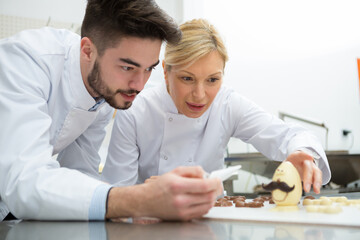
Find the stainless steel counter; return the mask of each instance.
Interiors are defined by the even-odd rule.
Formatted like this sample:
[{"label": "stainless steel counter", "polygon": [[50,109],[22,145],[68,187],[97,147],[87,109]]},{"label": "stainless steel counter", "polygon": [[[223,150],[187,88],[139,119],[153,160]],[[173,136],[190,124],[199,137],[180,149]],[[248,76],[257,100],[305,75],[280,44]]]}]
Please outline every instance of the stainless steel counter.
[{"label": "stainless steel counter", "polygon": [[195,239],[199,240],[222,239],[265,239],[269,240],[276,239],[313,239],[320,240],[339,239],[343,240],[360,239],[360,228],[332,227],[309,225],[276,224],[266,223],[252,223],[233,221],[201,220],[195,220],[190,222],[164,222],[149,224],[116,223],[112,222],[34,222],[30,221],[12,222],[4,222],[0,223],[0,239],[13,240],[19,240],[24,239],[28,240],[37,239],[67,240],[72,239],[82,240],[103,239],[113,240],[114,239]]},{"label": "stainless steel counter", "polygon": [[[302,240],[306,239],[327,240],[345,240],[360,239],[360,228],[350,227],[342,227],[307,224],[283,224],[226,220],[210,220],[202,219],[189,222],[161,222],[151,219],[142,218],[134,220],[130,219],[126,222],[52,222],[30,221],[14,221],[0,222],[0,239],[13,240],[51,239],[55,240],[59,239],[63,240],[74,239],[81,240],[104,239],[110,240],[117,239],[194,239],[198,240],[223,239],[264,239],[268,240],[283,239],[293,239]],[[360,199],[360,193],[343,194],[342,196],[346,196],[350,199]],[[336,217],[336,215],[331,215],[331,217]],[[360,213],[360,209],[356,209]]]}]

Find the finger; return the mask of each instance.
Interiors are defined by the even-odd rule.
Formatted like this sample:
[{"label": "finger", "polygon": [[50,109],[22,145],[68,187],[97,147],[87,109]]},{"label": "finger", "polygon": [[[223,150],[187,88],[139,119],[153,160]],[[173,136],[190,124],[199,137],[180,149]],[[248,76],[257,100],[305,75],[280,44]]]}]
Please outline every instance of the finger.
[{"label": "finger", "polygon": [[216,178],[209,179],[189,178],[181,178],[181,180],[173,182],[171,187],[174,192],[187,193],[206,193],[213,192],[217,194],[221,191],[222,187],[222,183],[220,179]]},{"label": "finger", "polygon": [[182,201],[177,203],[181,203],[182,206],[187,206],[189,207],[201,204],[214,204],[217,196],[215,192],[211,192],[207,193],[201,193],[203,194],[195,193],[186,194],[179,196],[178,195],[178,200]]},{"label": "finger", "polygon": [[183,177],[196,178],[203,178],[203,176],[205,172],[200,166],[195,166],[191,167],[178,167],[172,171],[174,173]]},{"label": "finger", "polygon": [[216,196],[217,197],[224,194],[224,188],[223,183],[224,182],[220,181],[220,186],[218,189],[217,187]]},{"label": "finger", "polygon": [[302,151],[298,150],[299,151],[296,151],[292,153],[288,156],[286,160],[291,162],[296,165],[297,164],[305,160],[313,160],[313,157],[310,155]]},{"label": "finger", "polygon": [[152,176],[148,179],[155,180],[159,178],[159,176]]},{"label": "finger", "polygon": [[297,156],[301,159],[313,160],[313,157],[309,154],[305,152],[301,151],[299,151],[299,156]]},{"label": "finger", "polygon": [[188,194],[180,196],[178,196],[177,200],[179,201],[177,202],[176,207],[178,209],[178,213],[183,220],[199,217],[207,213],[210,208],[213,207],[216,198],[214,194],[209,193],[207,194]]},{"label": "finger", "polygon": [[213,203],[205,203],[203,204],[193,205],[190,207],[186,209],[182,212],[180,217],[181,219],[186,221],[191,219],[200,218],[204,215],[208,213],[211,208],[213,207]]},{"label": "finger", "polygon": [[313,174],[314,174],[313,170],[312,161],[306,160],[303,163],[303,181],[304,187],[303,187],[305,192],[309,192],[310,191],[313,178]]},{"label": "finger", "polygon": [[314,170],[313,183],[313,188],[315,193],[319,194],[320,192],[320,191],[322,184],[322,172],[319,168],[315,166]]},{"label": "finger", "polygon": [[159,176],[151,176],[151,177],[145,180],[145,184],[146,183],[152,182],[159,178]]}]

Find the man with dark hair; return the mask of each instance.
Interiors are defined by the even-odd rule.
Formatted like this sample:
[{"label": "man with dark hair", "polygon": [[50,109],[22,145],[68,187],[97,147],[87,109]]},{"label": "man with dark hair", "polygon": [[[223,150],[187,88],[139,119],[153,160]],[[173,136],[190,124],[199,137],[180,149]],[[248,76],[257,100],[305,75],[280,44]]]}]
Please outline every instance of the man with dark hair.
[{"label": "man with dark hair", "polygon": [[[175,42],[182,36],[175,23],[151,0],[89,0],[81,32],[82,37],[68,31],[49,28],[23,31],[12,37],[0,41],[0,112],[1,118],[0,133],[0,220],[13,216],[23,219],[56,220],[103,220],[107,218],[149,216],[167,219],[189,219],[203,215],[210,209],[216,197],[223,190],[219,179],[202,179],[203,171],[200,167],[178,168],[149,183],[126,187],[114,187],[97,179],[97,171],[100,160],[98,151],[105,135],[105,128],[113,114],[113,108],[128,109],[136,96],[142,90],[153,69],[159,62],[159,54],[162,41]],[[56,161],[51,157],[58,154]]]}]

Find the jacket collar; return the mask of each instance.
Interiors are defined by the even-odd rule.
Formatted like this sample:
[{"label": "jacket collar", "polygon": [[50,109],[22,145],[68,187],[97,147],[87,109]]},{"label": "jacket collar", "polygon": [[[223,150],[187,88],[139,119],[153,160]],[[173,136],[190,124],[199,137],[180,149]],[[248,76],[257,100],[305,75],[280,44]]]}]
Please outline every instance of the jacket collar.
[{"label": "jacket collar", "polygon": [[94,106],[96,102],[92,96],[90,95],[85,86],[82,78],[80,66],[80,41],[76,42],[78,43],[72,46],[69,52],[68,66],[69,70],[69,80],[70,88],[72,92],[74,101],[74,107],[76,107],[87,111],[89,109]]},{"label": "jacket collar", "polygon": [[166,84],[164,82],[161,86],[160,92],[164,95],[163,99],[164,99],[163,103],[165,112],[175,115],[177,115],[180,117],[189,119],[193,119],[194,121],[201,122],[206,122],[208,118],[211,107],[212,109],[212,104],[206,111],[203,115],[198,118],[189,118],[182,114],[180,114],[179,115],[178,110],[173,100],[168,92],[166,88]]}]

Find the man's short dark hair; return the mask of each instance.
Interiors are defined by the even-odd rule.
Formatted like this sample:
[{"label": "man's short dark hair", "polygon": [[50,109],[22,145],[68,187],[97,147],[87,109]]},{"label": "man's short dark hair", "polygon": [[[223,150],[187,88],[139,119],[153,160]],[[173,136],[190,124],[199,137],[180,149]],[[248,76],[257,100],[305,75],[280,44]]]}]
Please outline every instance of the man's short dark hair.
[{"label": "man's short dark hair", "polygon": [[81,37],[88,37],[95,45],[97,47],[98,53],[101,56],[107,48],[116,47],[116,45],[122,37],[137,37],[142,38],[159,39],[174,44],[181,39],[181,32],[172,18],[161,9],[158,6],[154,0],[88,0],[86,11],[81,30]]}]

